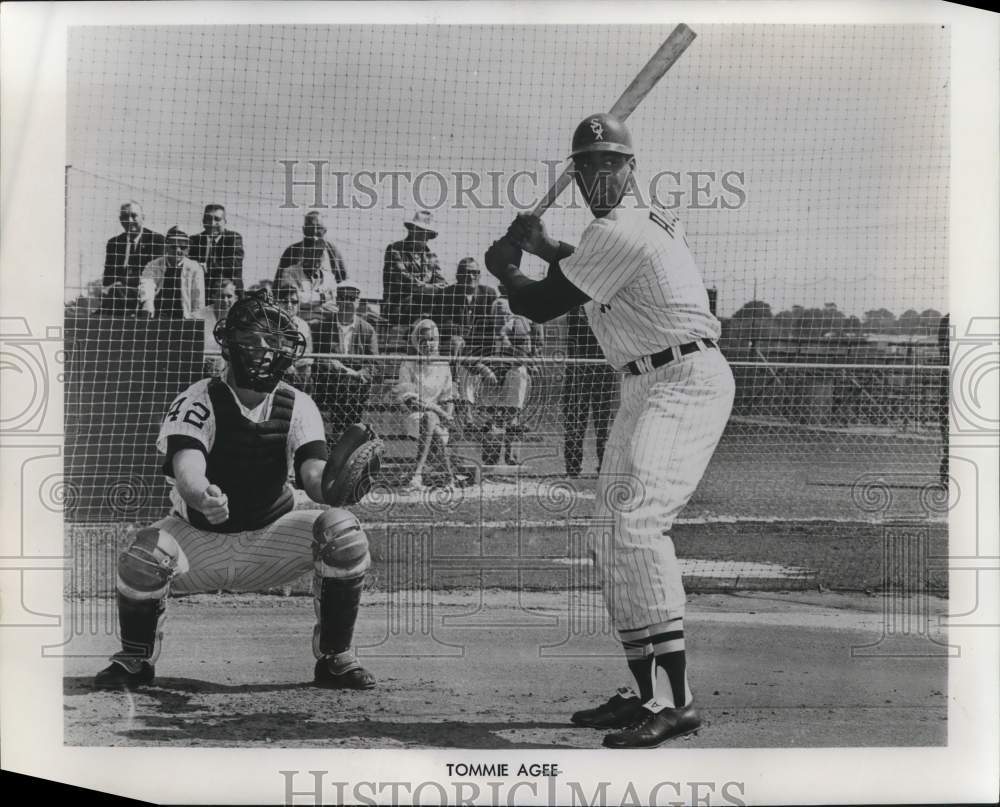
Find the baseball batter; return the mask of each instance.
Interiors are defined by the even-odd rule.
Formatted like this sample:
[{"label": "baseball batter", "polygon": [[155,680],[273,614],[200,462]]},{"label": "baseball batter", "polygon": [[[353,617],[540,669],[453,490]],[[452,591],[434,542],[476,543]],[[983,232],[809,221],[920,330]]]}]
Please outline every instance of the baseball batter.
[{"label": "baseball batter", "polygon": [[[486,254],[486,266],[508,289],[512,311],[543,323],[583,303],[588,320],[609,363],[624,373],[620,408],[614,420],[601,467],[591,543],[607,606],[639,693],[621,688],[607,703],[572,715],[574,724],[616,730],[604,737],[604,745],[613,748],[653,747],[699,728],[701,721],[687,681],[684,629],[685,594],[669,530],[701,479],[726,425],[735,393],[731,370],[716,345],[721,325],[710,312],[707,294],[677,217],[665,208],[627,209],[620,205],[636,164],[631,136],[622,122],[607,114],[596,114],[584,119],[573,134],[572,153],[575,180],[594,217],[576,248],[548,237],[539,217],[522,213]],[[543,281],[532,281],[518,270],[523,249],[550,262],[549,271]]]},{"label": "baseball batter", "polygon": [[364,580],[370,561],[367,538],[355,516],[343,508],[295,510],[289,478],[290,470],[313,501],[323,502],[340,444],[329,462],[322,418],[310,397],[281,381],[282,376],[303,353],[305,341],[290,316],[262,292],[250,294],[235,304],[214,331],[229,365],[224,378],[201,379],[176,396],[161,425],[156,446],[166,455],[164,471],[173,482],[171,514],[138,532],[118,563],[117,592],[122,649],[95,678],[97,688],[133,688],[153,682],[169,592],[254,591],[287,584],[312,568],[317,622],[313,632],[314,682],[321,687],[367,689],[375,685],[374,677],[361,666],[350,648]]}]

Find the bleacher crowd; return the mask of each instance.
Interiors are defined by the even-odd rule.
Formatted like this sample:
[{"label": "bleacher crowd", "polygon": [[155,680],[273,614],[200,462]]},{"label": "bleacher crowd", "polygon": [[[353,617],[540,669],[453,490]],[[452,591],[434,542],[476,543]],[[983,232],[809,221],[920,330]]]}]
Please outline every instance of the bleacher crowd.
[{"label": "bleacher crowd", "polygon": [[[454,479],[448,452],[449,428],[455,423],[479,442],[484,465],[518,465],[518,444],[525,435],[523,413],[545,343],[542,327],[512,313],[503,291],[480,284],[480,264],[471,256],[460,260],[450,283],[428,243],[439,235],[431,213],[421,209],[405,221],[406,237],[385,246],[383,265],[383,297],[379,300],[364,297],[316,210],[305,214],[301,240],[287,246],[278,259],[274,276],[249,287],[267,289],[300,329],[307,342],[306,355],[294,366],[288,381],[310,393],[325,415],[331,439],[375,409],[390,407],[402,413],[406,434],[416,440],[416,460],[407,485],[414,489]],[[204,320],[206,373],[221,374],[225,365],[213,336],[214,328],[244,291],[244,251],[242,235],[228,228],[224,205],[205,205],[201,232],[191,235],[174,225],[163,235],[145,227],[142,205],[132,200],[120,206],[121,233],[107,240],[99,314],[109,317]],[[611,414],[616,375],[610,368],[583,366],[566,374],[563,392],[566,473],[573,477],[581,473],[583,433],[591,415],[601,455]],[[583,358],[601,357],[585,318],[580,310],[569,318],[568,355]],[[372,358],[403,353],[407,358],[392,363]]]}]

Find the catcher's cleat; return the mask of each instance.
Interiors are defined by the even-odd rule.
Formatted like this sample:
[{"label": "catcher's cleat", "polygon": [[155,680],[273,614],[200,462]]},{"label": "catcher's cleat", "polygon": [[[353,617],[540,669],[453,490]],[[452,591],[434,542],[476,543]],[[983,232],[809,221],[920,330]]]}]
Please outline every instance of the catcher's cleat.
[{"label": "catcher's cleat", "polygon": [[154,667],[148,662],[144,661],[128,665],[136,668],[133,672],[123,663],[116,660],[96,675],[94,683],[97,689],[117,689],[121,688],[134,689],[140,686],[152,684],[155,673]]},{"label": "catcher's cleat", "polygon": [[316,662],[314,673],[314,684],[319,687],[331,689],[354,689],[361,690],[374,688],[376,684],[374,676],[360,665],[353,653],[347,652],[324,656]]},{"label": "catcher's cleat", "polygon": [[692,704],[679,709],[666,708],[656,713],[644,708],[641,716],[629,726],[617,732],[605,736],[603,743],[604,747],[620,749],[643,748],[654,748],[673,738],[693,733],[699,729],[702,723],[700,711]]},{"label": "catcher's cleat", "polygon": [[631,694],[628,688],[620,688],[615,695],[604,704],[595,708],[575,712],[571,717],[571,722],[578,726],[603,729],[623,728],[629,725],[642,713],[642,703],[637,695]]}]

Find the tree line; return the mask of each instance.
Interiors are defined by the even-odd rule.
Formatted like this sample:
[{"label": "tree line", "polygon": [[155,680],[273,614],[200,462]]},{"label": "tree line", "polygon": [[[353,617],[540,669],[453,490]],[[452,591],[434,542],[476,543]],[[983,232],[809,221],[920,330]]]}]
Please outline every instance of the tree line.
[{"label": "tree line", "polygon": [[758,338],[846,337],[873,334],[932,337],[936,335],[942,316],[941,312],[931,308],[919,312],[909,308],[898,316],[886,308],[873,309],[865,312],[861,318],[841,312],[834,303],[827,303],[821,308],[807,308],[797,305],[774,314],[768,302],[752,299],[746,303],[726,321],[727,329]]}]

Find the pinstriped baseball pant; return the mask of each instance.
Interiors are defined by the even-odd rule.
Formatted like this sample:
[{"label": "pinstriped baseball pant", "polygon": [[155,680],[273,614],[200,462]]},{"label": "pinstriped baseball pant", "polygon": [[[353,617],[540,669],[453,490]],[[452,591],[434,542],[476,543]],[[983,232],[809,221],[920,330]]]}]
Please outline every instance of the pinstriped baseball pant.
[{"label": "pinstriped baseball pant", "polygon": [[313,538],[312,525],[322,511],[316,510],[293,510],[263,529],[226,534],[203,531],[174,515],[167,516],[151,525],[167,533],[176,540],[185,557],[189,570],[171,580],[171,590],[176,593],[195,593],[221,590],[234,591],[257,591],[287,584],[314,568],[312,548]]},{"label": "pinstriped baseball pant", "polygon": [[734,380],[728,364],[718,349],[706,349],[639,376],[625,375],[621,389],[621,404],[610,433],[600,474],[594,523],[589,537],[608,610],[616,630],[635,630],[684,616],[685,596],[680,572],[669,530],[699,484],[730,416],[734,395]]}]

